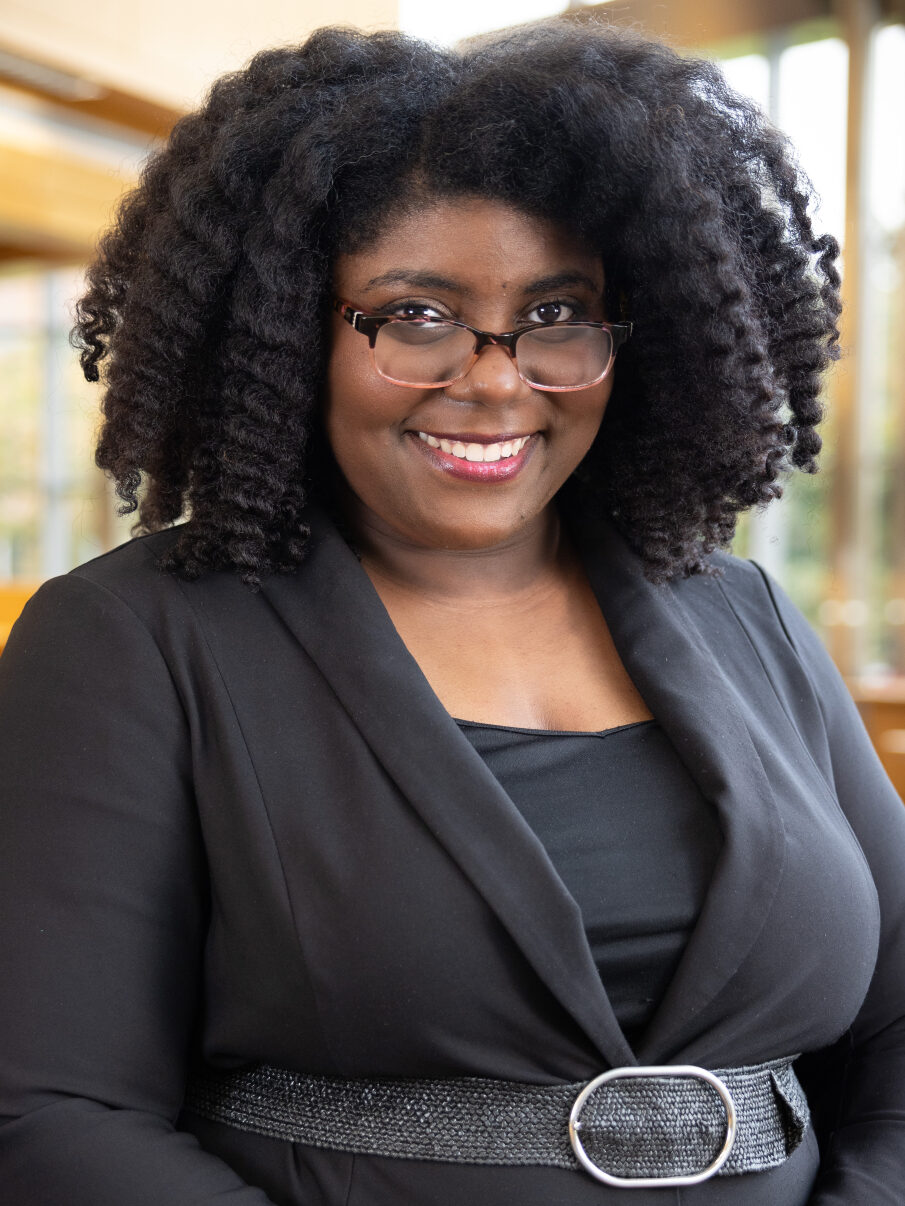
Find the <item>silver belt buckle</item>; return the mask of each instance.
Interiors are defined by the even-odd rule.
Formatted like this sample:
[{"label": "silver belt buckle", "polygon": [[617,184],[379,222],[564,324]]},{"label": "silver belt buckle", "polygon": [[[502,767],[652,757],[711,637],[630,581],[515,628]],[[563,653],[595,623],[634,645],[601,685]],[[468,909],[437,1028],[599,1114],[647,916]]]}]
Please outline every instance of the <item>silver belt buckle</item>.
[{"label": "silver belt buckle", "polygon": [[[592,1080],[581,1090],[571,1109],[568,1126],[570,1143],[579,1162],[590,1175],[608,1185],[621,1188],[652,1188],[688,1186],[700,1183],[714,1176],[728,1159],[736,1137],[737,1127],[737,1114],[735,1104],[727,1085],[712,1072],[693,1065],[669,1065],[665,1066],[644,1066],[615,1068],[603,1073]],[[618,1078],[672,1077],[700,1079],[711,1085],[720,1097],[726,1112],[726,1134],[722,1147],[713,1161],[699,1173],[657,1177],[621,1177],[607,1172],[592,1161],[583,1147],[579,1133],[581,1128],[580,1114],[589,1097],[604,1084]]]}]

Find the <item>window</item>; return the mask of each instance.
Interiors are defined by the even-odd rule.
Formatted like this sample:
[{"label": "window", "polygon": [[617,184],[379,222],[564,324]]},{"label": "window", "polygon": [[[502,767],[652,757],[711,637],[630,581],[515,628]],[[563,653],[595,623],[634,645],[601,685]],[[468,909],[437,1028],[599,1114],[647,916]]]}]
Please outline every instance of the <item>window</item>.
[{"label": "window", "polygon": [[[905,327],[905,26],[889,25],[875,29],[870,45],[860,210],[858,306],[846,319],[844,352],[853,364],[854,441],[840,438],[840,369],[830,375],[821,473],[814,476],[794,475],[782,501],[741,521],[734,551],[757,559],[778,578],[835,650],[848,650],[843,669],[869,677],[905,673],[905,381],[900,353]],[[794,141],[802,166],[821,196],[816,225],[843,238],[846,217],[847,49],[830,26],[789,31],[725,59],[722,65],[731,84],[756,100]],[[840,483],[844,472],[855,485],[845,494]]]}]

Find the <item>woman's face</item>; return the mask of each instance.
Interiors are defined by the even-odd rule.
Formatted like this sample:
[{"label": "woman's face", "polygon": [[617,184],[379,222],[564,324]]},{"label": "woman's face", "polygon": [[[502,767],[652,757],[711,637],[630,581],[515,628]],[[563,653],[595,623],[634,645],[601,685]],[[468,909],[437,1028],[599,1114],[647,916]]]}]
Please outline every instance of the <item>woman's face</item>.
[{"label": "woman's face", "polygon": [[[326,431],[339,468],[357,501],[359,520],[422,548],[482,550],[519,538],[538,522],[551,500],[587,452],[598,431],[612,387],[612,373],[592,388],[549,393],[522,382],[505,348],[487,346],[466,376],[440,389],[397,385],[380,376],[372,365],[367,338],[335,314],[325,402]],[[384,314],[425,314],[454,318],[494,334],[514,330],[527,323],[571,318],[603,321],[603,269],[600,256],[568,231],[492,200],[438,201],[393,223],[369,249],[338,257],[334,272],[334,294],[359,310]]]}]

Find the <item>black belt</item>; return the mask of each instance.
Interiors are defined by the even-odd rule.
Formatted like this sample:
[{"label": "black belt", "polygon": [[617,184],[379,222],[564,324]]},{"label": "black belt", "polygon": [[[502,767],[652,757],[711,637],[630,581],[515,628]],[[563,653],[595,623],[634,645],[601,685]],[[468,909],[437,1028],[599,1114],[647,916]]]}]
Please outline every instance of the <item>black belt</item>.
[{"label": "black belt", "polygon": [[386,1157],[492,1165],[536,1165],[585,1170],[606,1184],[623,1187],[663,1187],[695,1184],[711,1177],[767,1170],[784,1162],[800,1143],[810,1122],[807,1101],[788,1057],[759,1065],[710,1071],[690,1065],[618,1067],[587,1082],[546,1086],[483,1078],[417,1079],[348,1079],[310,1075],[263,1065],[246,1071],[198,1070],[190,1080],[184,1106],[209,1119],[266,1136],[328,1149]]}]

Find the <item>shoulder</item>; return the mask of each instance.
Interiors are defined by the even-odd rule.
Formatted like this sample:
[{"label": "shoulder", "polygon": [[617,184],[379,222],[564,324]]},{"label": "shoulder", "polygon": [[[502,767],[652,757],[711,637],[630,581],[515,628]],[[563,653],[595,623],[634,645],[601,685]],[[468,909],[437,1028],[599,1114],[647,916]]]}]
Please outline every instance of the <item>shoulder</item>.
[{"label": "shoulder", "polygon": [[130,540],[76,567],[56,581],[71,581],[77,583],[87,583],[125,599],[145,595],[148,591],[165,593],[177,586],[173,575],[166,574],[157,567],[161,554],[174,543],[178,534],[174,528]]},{"label": "shoulder", "polygon": [[750,635],[757,634],[760,638],[801,658],[811,658],[818,649],[828,661],[822,642],[806,618],[777,580],[756,561],[739,557],[721,550],[711,555],[710,561],[717,571],[715,580],[727,604]]},{"label": "shoulder", "polygon": [[739,557],[727,551],[715,551],[707,559],[714,572],[710,574],[699,574],[673,583],[673,591],[691,609],[719,599],[722,607],[727,608],[753,639],[755,633],[759,638],[799,654],[801,638],[806,631],[813,640],[819,640],[804,616],[776,580],[756,561]]},{"label": "shoulder", "polygon": [[[786,650],[797,652],[797,645],[790,628],[808,627],[808,623],[772,576],[758,563],[724,551],[718,551],[709,555],[707,561],[713,572],[694,575],[673,581],[670,587],[675,596],[690,613],[713,619],[722,614],[728,623],[728,631],[737,633],[739,624],[756,644],[766,641]],[[725,623],[719,623],[720,630],[726,628]],[[794,625],[789,625],[794,612]]]},{"label": "shoulder", "polygon": [[269,598],[269,579],[259,591],[246,586],[234,569],[208,570],[193,580],[160,568],[161,557],[179,537],[177,527],[133,539],[43,584],[23,612],[22,621],[57,632],[67,631],[82,644],[102,652],[114,631],[132,635],[136,644],[155,648],[171,668],[198,665],[209,660],[236,660],[249,646],[260,646],[273,639],[275,627],[281,631]]},{"label": "shoulder", "polygon": [[181,590],[172,576],[162,573],[157,566],[159,554],[175,536],[171,530],[132,540],[79,566],[64,574],[46,580],[27,603],[16,627],[50,627],[58,631],[79,628],[86,639],[94,630],[116,624],[148,628],[153,614],[163,608],[176,605]]},{"label": "shoulder", "polygon": [[732,553],[724,550],[712,552],[706,560],[716,573],[705,575],[698,575],[682,581],[690,583],[711,581],[718,584],[727,595],[734,598],[753,593],[758,602],[769,608],[773,607],[768,585],[769,577],[762,567],[755,561],[739,557]]},{"label": "shoulder", "polygon": [[675,594],[699,629],[702,639],[724,665],[748,665],[750,674],[765,674],[788,711],[795,713],[803,708],[811,715],[822,710],[830,699],[849,701],[848,692],[823,641],[777,580],[756,561],[741,558],[726,552],[716,552],[709,557],[716,574],[700,575],[673,584]]},{"label": "shoulder", "polygon": [[818,725],[828,732],[849,732],[862,729],[856,707],[846,684],[821,637],[778,581],[757,562],[738,558],[726,553],[713,555],[713,563],[721,572],[714,581],[737,622],[737,636],[749,645],[760,667],[770,680],[780,700],[790,715],[797,716],[802,725],[815,731]]},{"label": "shoulder", "polygon": [[137,539],[43,583],[25,606],[12,630],[2,658],[2,675],[6,686],[33,683],[35,690],[49,688],[71,691],[72,698],[89,698],[102,694],[121,697],[123,685],[141,680],[145,685],[160,680],[161,690],[170,691],[166,656],[161,655],[160,624],[154,623],[155,591],[165,597],[173,590],[156,567],[155,547],[161,547],[159,537]]},{"label": "shoulder", "polygon": [[189,657],[203,639],[205,601],[226,595],[223,611],[234,618],[233,632],[240,631],[250,601],[255,598],[233,572],[210,572],[191,582],[159,567],[161,555],[179,536],[176,528],[133,539],[43,583],[26,605],[9,639],[28,637],[30,645],[41,639],[60,649],[75,644],[100,656],[118,640],[135,648],[155,649],[169,661]]},{"label": "shoulder", "polygon": [[215,661],[212,644],[226,657],[238,657],[247,646],[267,638],[268,609],[261,593],[255,594],[232,571],[208,572],[192,582],[159,568],[160,556],[179,533],[170,529],[135,539],[43,583],[28,602],[12,630],[2,659],[7,677],[18,672],[40,674],[49,682],[56,674],[121,691],[128,681],[159,679],[164,690],[169,679],[186,699],[194,693],[196,678]]},{"label": "shoulder", "polygon": [[209,570],[192,580],[160,568],[161,556],[178,540],[179,528],[170,528],[131,540],[76,567],[67,573],[44,583],[36,597],[44,596],[84,599],[87,607],[93,605],[114,609],[118,606],[134,613],[139,620],[155,632],[168,626],[175,617],[182,624],[191,623],[190,617],[204,610],[205,602],[225,595],[229,607],[238,618],[257,597],[232,570]]}]

